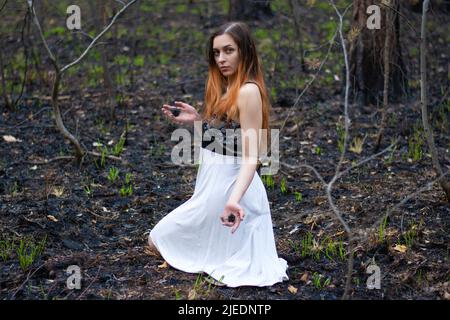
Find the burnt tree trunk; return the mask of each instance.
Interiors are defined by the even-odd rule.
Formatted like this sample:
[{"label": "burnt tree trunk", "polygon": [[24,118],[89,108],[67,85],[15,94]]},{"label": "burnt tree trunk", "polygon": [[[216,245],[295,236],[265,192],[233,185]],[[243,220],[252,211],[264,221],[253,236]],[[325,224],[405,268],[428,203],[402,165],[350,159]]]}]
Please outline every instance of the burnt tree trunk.
[{"label": "burnt tree trunk", "polygon": [[[376,104],[381,104],[383,97],[383,91],[386,85],[384,81],[384,55],[386,43],[387,30],[386,21],[386,10],[392,10],[392,21],[387,21],[393,24],[393,31],[388,39],[390,51],[389,64],[389,80],[388,85],[390,102],[401,102],[408,94],[408,86],[407,71],[403,61],[400,40],[400,32],[399,13],[400,7],[399,2],[395,1],[367,0],[353,0],[352,30],[349,37],[349,48],[350,76],[351,84],[350,97],[355,102],[361,105]],[[369,29],[366,24],[370,14],[366,13],[368,7],[374,4],[380,6],[380,29]],[[383,3],[392,3],[392,5],[382,4]]]},{"label": "burnt tree trunk", "polygon": [[260,20],[272,17],[273,13],[271,9],[270,2],[269,0],[229,0],[229,20]]}]

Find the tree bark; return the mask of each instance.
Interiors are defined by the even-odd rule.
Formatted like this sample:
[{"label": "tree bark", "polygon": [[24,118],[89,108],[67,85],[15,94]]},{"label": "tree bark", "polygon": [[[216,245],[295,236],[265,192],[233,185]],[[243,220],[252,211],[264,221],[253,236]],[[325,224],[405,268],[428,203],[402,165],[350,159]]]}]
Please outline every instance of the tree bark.
[{"label": "tree bark", "polygon": [[450,204],[450,183],[443,177],[444,173],[440,165],[436,148],[434,141],[432,129],[429,123],[427,105],[428,101],[427,88],[427,77],[426,62],[427,52],[426,29],[427,13],[429,6],[429,0],[425,0],[423,4],[421,32],[420,72],[421,76],[421,103],[422,121],[428,145],[432,159],[434,170],[437,175],[441,177],[439,181],[442,188],[446,194],[447,200]]},{"label": "tree bark", "polygon": [[301,28],[301,13],[300,0],[289,0],[289,2],[291,9],[294,21],[296,33],[297,43],[300,53],[300,60],[302,71],[304,72],[308,71],[306,69],[304,58],[304,57],[303,34]]},{"label": "tree bark", "polygon": [[[380,104],[383,98],[383,92],[385,87],[384,74],[383,52],[386,46],[387,26],[385,10],[393,10],[392,14],[393,32],[389,33],[390,62],[389,79],[388,85],[389,89],[389,101],[394,102],[399,102],[408,95],[408,86],[407,71],[402,56],[399,30],[400,32],[399,15],[400,5],[397,1],[365,0],[354,0],[353,7],[352,29],[355,34],[349,41],[351,92],[351,99],[361,105],[376,104]],[[373,4],[378,5],[381,10],[381,29],[367,29],[367,20],[370,16],[366,12],[367,8]],[[383,5],[385,2],[393,3],[393,6]]]},{"label": "tree bark", "polygon": [[6,108],[10,110],[12,110],[13,109],[10,101],[8,95],[6,83],[6,76],[4,68],[3,55],[3,53],[0,49],[0,71],[1,83],[2,93]]},{"label": "tree bark", "polygon": [[[395,29],[395,11],[391,10],[385,10],[385,27],[386,33],[384,41],[383,56],[383,61],[384,71],[383,76],[384,80],[383,89],[383,101],[381,113],[381,120],[380,127],[378,132],[374,150],[376,152],[378,151],[382,141],[383,135],[387,120],[388,107],[389,99],[389,85],[390,65],[392,57],[392,37],[394,33]],[[397,4],[398,0],[390,0],[390,6],[397,7],[398,3]]]}]

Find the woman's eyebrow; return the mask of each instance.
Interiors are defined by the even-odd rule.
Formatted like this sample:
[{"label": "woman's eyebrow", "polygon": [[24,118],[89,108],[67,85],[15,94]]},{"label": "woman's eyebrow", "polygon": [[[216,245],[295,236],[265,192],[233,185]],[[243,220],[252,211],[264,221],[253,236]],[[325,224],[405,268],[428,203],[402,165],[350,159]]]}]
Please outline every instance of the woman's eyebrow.
[{"label": "woman's eyebrow", "polygon": [[[229,47],[233,48],[232,47],[232,45],[230,44],[228,44],[222,47],[223,49]],[[220,50],[217,48],[213,48],[213,50]]]}]

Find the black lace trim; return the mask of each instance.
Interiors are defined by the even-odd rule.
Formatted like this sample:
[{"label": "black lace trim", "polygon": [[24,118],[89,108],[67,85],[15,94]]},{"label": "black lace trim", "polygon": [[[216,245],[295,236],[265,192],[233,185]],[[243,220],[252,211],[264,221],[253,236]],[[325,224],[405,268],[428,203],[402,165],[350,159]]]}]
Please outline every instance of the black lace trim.
[{"label": "black lace trim", "polygon": [[[211,151],[224,155],[230,155],[236,157],[241,156],[240,132],[240,124],[232,120],[231,121],[227,121],[223,119],[219,123],[218,125],[213,125],[216,119],[209,121],[203,121],[202,126],[202,147]],[[220,131],[221,135],[222,136],[216,137],[212,131],[210,140],[205,140],[205,132],[210,129],[215,129]],[[232,147],[228,150],[227,147],[227,138],[234,140],[231,144]],[[227,136],[226,131],[228,129],[234,129],[234,135]],[[219,138],[218,143],[222,148],[215,148],[216,138]]]}]

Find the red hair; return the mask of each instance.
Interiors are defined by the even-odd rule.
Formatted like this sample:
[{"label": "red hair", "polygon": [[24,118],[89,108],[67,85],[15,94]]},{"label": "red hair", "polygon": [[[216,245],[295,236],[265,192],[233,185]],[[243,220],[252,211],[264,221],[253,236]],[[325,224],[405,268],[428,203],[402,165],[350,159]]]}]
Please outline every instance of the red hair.
[{"label": "red hair", "polygon": [[[256,47],[254,41],[246,24],[242,22],[230,22],[223,25],[209,37],[208,56],[208,65],[209,63],[208,77],[205,88],[205,105],[203,114],[203,118],[209,120],[215,117],[219,119],[226,118],[227,121],[239,117],[239,111],[237,105],[237,100],[241,86],[247,81],[252,81],[256,83],[260,90],[262,101],[262,129],[266,129],[269,133],[269,116],[271,106],[264,79],[261,65],[256,51]],[[230,35],[237,44],[240,60],[232,86],[228,90],[229,95],[222,97],[226,90],[228,84],[227,77],[223,76],[215,60],[213,49],[213,42],[215,37],[224,34]]]}]

